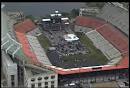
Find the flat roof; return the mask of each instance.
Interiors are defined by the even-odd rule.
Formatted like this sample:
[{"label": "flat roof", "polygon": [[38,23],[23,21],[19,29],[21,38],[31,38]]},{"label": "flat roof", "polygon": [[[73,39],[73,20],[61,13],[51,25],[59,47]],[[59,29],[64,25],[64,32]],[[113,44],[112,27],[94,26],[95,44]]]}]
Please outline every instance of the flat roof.
[{"label": "flat roof", "polygon": [[30,65],[28,68],[26,65],[25,69],[26,73],[28,76],[29,77],[36,76],[39,75],[37,76],[42,75],[56,74],[54,71],[46,69],[47,68],[42,68],[34,65]]}]

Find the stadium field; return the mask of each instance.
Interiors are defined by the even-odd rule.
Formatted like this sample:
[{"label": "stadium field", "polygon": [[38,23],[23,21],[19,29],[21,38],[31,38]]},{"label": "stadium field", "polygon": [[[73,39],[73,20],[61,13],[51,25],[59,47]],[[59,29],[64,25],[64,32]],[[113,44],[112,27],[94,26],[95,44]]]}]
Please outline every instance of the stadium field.
[{"label": "stadium field", "polygon": [[80,39],[81,43],[84,44],[87,49],[89,49],[89,53],[84,55],[82,54],[73,55],[65,56],[64,55],[63,60],[67,62],[67,61],[70,62],[68,61],[75,62],[75,58],[77,58],[77,61],[81,62],[81,61],[85,62],[83,61],[89,62],[90,67],[92,65],[102,65],[107,64],[108,59],[104,56],[102,52],[94,46],[90,39],[84,34],[79,32],[76,32],[76,34]]},{"label": "stadium field", "polygon": [[45,49],[46,52],[47,50],[51,45],[50,42],[47,38],[48,37],[46,37],[42,34],[38,36],[37,37],[37,38],[42,47]]},{"label": "stadium field", "polygon": [[47,54],[49,58],[49,59],[53,65],[59,67],[68,69],[69,68],[84,67],[93,66],[106,65],[108,60],[103,54],[102,52],[95,47],[91,41],[85,34],[78,32],[74,33],[80,38],[81,43],[85,45],[85,46],[88,50],[89,52],[86,54],[78,54],[66,56],[63,56],[59,58],[58,54],[56,52],[47,52],[48,46],[49,48],[51,45],[49,41],[43,34],[37,37],[41,45],[46,51],[48,54]]}]

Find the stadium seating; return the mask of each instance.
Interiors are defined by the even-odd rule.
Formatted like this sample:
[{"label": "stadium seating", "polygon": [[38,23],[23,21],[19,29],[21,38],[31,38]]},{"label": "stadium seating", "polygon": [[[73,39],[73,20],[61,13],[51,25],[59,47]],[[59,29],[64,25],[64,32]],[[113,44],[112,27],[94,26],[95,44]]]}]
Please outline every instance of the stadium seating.
[{"label": "stadium seating", "polygon": [[[101,35],[95,30],[92,31],[85,34],[87,35],[90,40],[91,38],[91,40],[96,47],[103,52],[103,53],[109,60],[113,60],[113,58],[115,62],[116,60],[116,62],[113,63],[117,63],[121,58],[121,54],[117,49],[113,47],[114,46],[110,44],[107,40],[102,37],[102,35]],[[117,60],[116,59],[116,58],[120,58]]]},{"label": "stadium seating", "polygon": [[48,57],[47,57],[45,52],[39,43],[36,37],[31,35],[26,35],[27,39],[28,39],[29,43],[34,51],[37,58],[39,62],[43,63],[45,65],[51,65],[50,61],[49,61]]},{"label": "stadium seating", "polygon": [[26,37],[25,33],[34,29],[35,28],[36,28],[35,24],[30,20],[28,19],[24,21],[15,25],[14,26],[15,31],[16,35],[16,36],[18,40],[22,45],[22,48],[25,54],[26,55],[30,58],[32,63],[34,64],[38,64],[39,63],[36,57],[36,56],[32,50],[31,52],[31,48],[29,43]]},{"label": "stadium seating", "polygon": [[123,55],[129,54],[128,53],[128,38],[124,35],[116,28],[104,21],[96,18],[97,19],[90,17],[84,17],[78,16],[76,19],[76,25],[82,26],[89,27],[96,29],[97,31],[98,32],[107,40],[112,44],[115,46],[113,47],[116,47],[122,54]]},{"label": "stadium seating", "polygon": [[101,28],[96,30],[101,34],[101,35],[105,37],[105,39],[106,39],[118,49],[123,55],[127,53],[123,53],[127,51],[128,51],[128,39],[126,39],[126,37],[122,35],[119,31],[116,31],[116,29],[110,25],[109,24],[104,26]]},{"label": "stadium seating", "polygon": [[129,35],[129,17],[128,19],[129,15],[129,12],[119,7],[115,6],[112,4],[106,4],[103,8],[101,13],[100,13],[96,16],[106,20],[107,21],[115,25],[115,26],[119,28],[119,30],[120,30],[126,34]]}]

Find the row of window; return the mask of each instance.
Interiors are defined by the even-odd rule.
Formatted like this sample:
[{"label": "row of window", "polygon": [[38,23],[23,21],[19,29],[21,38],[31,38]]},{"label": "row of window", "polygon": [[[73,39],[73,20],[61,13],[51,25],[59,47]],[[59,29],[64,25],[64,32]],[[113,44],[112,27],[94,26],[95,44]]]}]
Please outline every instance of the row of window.
[{"label": "row of window", "polygon": [[14,81],[15,76],[13,75],[11,75],[11,84],[13,88],[15,85],[15,81],[14,83],[15,79]]},{"label": "row of window", "polygon": [[[37,80],[40,80],[38,81],[42,80],[42,77],[38,77]],[[45,81],[46,80],[50,77],[45,76],[47,77],[44,77]],[[54,79],[55,77],[56,76],[51,76],[51,79]],[[31,81],[35,81],[35,78],[32,78]]]},{"label": "row of window", "polygon": [[[51,81],[51,88],[54,88],[54,81]],[[45,88],[48,88],[48,82],[45,82]],[[38,87],[42,87],[42,83],[38,83]],[[35,84],[31,84],[31,88],[35,88]]]}]

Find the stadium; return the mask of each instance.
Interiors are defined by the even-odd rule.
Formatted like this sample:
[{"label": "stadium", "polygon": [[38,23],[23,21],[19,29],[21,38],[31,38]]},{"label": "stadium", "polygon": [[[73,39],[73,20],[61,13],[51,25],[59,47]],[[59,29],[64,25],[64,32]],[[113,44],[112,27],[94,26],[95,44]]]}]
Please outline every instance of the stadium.
[{"label": "stadium", "polygon": [[[120,32],[120,28],[102,18],[89,16],[77,16],[72,24],[68,18],[61,18],[61,14],[57,12],[54,14],[52,14],[51,13],[52,18],[44,19],[42,19],[41,24],[40,26],[36,24],[31,20],[30,19],[26,19],[21,22],[17,23],[13,26],[14,30],[14,34],[16,38],[16,40],[11,39],[12,34],[7,33],[7,36],[2,38],[2,48],[4,49],[14,57],[18,59],[24,58],[26,63],[32,64],[40,67],[44,67],[48,69],[50,69],[54,71],[61,76],[61,80],[64,76],[76,75],[80,73],[79,75],[86,73],[90,74],[93,72],[101,72],[113,70],[128,69],[129,62],[128,38],[121,30]],[[56,14],[59,14],[59,16],[55,16],[55,15]],[[5,36],[4,32],[2,36]],[[5,15],[2,12],[3,16]]]},{"label": "stadium", "polygon": [[[100,70],[114,69],[127,68],[127,66],[123,66],[128,64],[123,64],[123,62],[126,63],[128,59],[128,41],[127,37],[126,37],[113,26],[104,21],[100,20],[96,18],[84,17],[77,17],[75,21],[75,24],[82,27],[91,27],[92,29],[93,30],[85,34],[93,43],[93,44],[96,48],[100,49],[109,60],[109,62],[107,63],[104,62],[103,66],[101,66],[100,62],[98,66],[94,67],[93,66],[95,65],[91,65],[95,62],[98,63],[98,61],[103,60],[103,58],[99,59],[101,60],[96,60],[96,57],[94,57],[94,61],[88,66],[84,67],[85,66],[81,66],[80,71],[81,72],[87,72],[93,71],[93,68],[100,67],[101,67]],[[35,28],[37,27],[35,25],[32,21],[28,20],[27,20],[22,23],[16,25],[15,28],[16,29],[15,31],[18,38],[20,42],[23,46],[23,50],[26,55],[30,57],[31,57],[31,61],[35,64],[37,64],[39,65],[40,60],[37,59],[34,52],[39,52],[35,50],[32,53],[31,51],[30,47],[29,49],[29,42],[31,42],[30,44],[33,44],[35,37],[29,35],[29,37],[27,34],[28,39],[25,37],[27,32],[30,32],[36,30]],[[75,73],[79,72],[79,67],[75,68],[63,69],[65,68],[57,67],[50,64],[52,63],[46,60],[44,62],[44,60],[40,62],[44,63],[42,64],[50,68],[55,70],[60,74],[68,74]],[[67,66],[69,66],[72,65],[73,67],[72,62],[74,65],[73,60],[70,64],[70,65],[67,64]],[[55,61],[59,62],[61,61],[55,60],[59,58],[56,58],[51,61]],[[78,63],[80,67],[81,63],[83,64],[84,61],[79,63]],[[53,58],[56,57],[56,54],[54,53],[55,56],[52,56]],[[88,64],[90,63],[89,61],[91,60],[88,60],[88,63],[86,62],[87,65]],[[50,66],[48,65],[49,63],[50,65]],[[64,65],[62,64],[61,64],[62,66]],[[85,36],[84,34],[83,37]],[[92,46],[91,44],[90,46]],[[78,57],[77,55],[76,57]],[[81,57],[80,55],[79,57]],[[103,63],[102,61],[101,63]],[[57,62],[56,64],[58,64]],[[25,24],[27,25],[24,25]],[[32,41],[31,40],[32,38]],[[101,55],[101,52],[100,53]],[[51,58],[51,55],[50,56]]]}]

